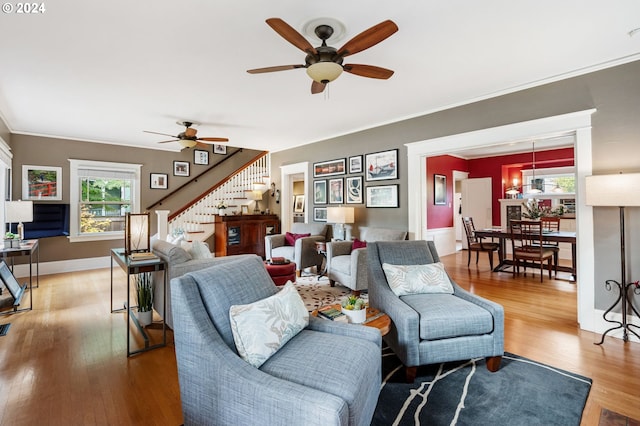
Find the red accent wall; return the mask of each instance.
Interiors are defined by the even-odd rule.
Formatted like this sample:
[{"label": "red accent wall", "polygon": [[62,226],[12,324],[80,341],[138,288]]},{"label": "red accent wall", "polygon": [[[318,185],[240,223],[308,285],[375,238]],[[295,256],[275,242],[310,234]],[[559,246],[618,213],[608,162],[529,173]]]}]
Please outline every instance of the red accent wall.
[{"label": "red accent wall", "polygon": [[[467,160],[447,155],[441,156],[427,157],[426,162],[428,174],[427,179],[427,215],[428,219],[427,224],[428,229],[448,228],[453,227],[454,185],[453,176],[453,170],[459,171],[468,172],[468,164]],[[434,174],[437,174],[446,176],[446,185],[447,203],[444,205],[434,205]],[[409,194],[409,196],[418,196],[418,194]]]},{"label": "red accent wall", "polygon": [[[513,178],[517,177],[520,185],[522,184],[521,169],[531,169],[533,153],[522,153],[520,154],[506,155],[467,160],[462,159],[448,155],[431,157],[427,157],[427,184],[428,198],[427,215],[428,219],[427,224],[428,229],[433,229],[453,227],[453,197],[454,193],[453,170],[469,172],[469,178],[475,178],[492,177],[492,221],[494,226],[500,226],[500,206],[499,199],[505,198],[505,188],[511,186]],[[574,166],[574,148],[568,148],[560,149],[535,152],[536,169],[544,168]],[[433,174],[439,174],[447,176],[447,205],[433,205]]]}]

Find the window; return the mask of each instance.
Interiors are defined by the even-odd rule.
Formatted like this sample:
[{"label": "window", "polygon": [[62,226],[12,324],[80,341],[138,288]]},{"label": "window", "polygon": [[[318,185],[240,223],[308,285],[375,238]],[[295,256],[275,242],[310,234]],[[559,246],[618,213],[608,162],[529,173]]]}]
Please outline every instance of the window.
[{"label": "window", "polygon": [[560,168],[535,169],[535,179],[533,179],[533,170],[523,170],[522,173],[523,182],[525,186],[523,193],[531,192],[532,188],[541,191],[542,193],[561,194],[575,194],[575,172],[574,167],[558,167]]},{"label": "window", "polygon": [[140,206],[140,171],[141,165],[136,164],[105,162],[71,159],[70,164],[70,242],[124,238],[124,220],[126,212],[139,212]]}]

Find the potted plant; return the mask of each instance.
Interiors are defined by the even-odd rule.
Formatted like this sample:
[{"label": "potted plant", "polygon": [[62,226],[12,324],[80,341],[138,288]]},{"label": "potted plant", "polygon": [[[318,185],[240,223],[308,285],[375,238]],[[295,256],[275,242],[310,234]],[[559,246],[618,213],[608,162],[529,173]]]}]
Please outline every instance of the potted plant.
[{"label": "potted plant", "polygon": [[357,296],[351,295],[342,300],[341,307],[342,305],[342,311],[348,318],[350,323],[363,323],[366,318],[366,306],[365,301]]},{"label": "potted plant", "polygon": [[135,274],[136,293],[138,308],[137,314],[139,325],[144,326],[151,324],[153,320],[153,287],[152,276],[150,272]]},{"label": "potted plant", "polygon": [[20,241],[18,235],[11,232],[6,232],[4,242],[4,247],[5,249],[10,248],[19,248],[20,246]]},{"label": "potted plant", "polygon": [[227,203],[223,200],[221,200],[217,205],[218,213],[220,216],[224,216],[226,215]]}]

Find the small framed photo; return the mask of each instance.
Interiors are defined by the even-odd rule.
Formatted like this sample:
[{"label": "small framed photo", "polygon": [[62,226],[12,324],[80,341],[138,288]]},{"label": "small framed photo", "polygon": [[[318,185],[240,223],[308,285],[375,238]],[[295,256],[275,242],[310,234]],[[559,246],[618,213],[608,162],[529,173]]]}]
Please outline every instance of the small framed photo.
[{"label": "small framed photo", "polygon": [[397,164],[398,152],[397,148],[392,150],[367,154],[365,157],[366,177],[366,181],[386,180],[397,179],[398,175]]},{"label": "small framed photo", "polygon": [[151,173],[150,176],[150,188],[153,189],[167,189],[168,187],[168,175],[164,173]]},{"label": "small framed photo", "polygon": [[244,215],[248,215],[249,213],[249,207],[246,205],[241,205],[241,214]]},{"label": "small framed photo", "polygon": [[366,207],[379,208],[395,208],[399,207],[398,190],[399,185],[395,184],[396,185],[370,186],[366,187]]},{"label": "small framed photo", "polygon": [[338,159],[316,163],[313,164],[314,170],[314,177],[320,177],[336,175],[345,174],[346,168],[346,161],[343,157],[342,159]]},{"label": "small framed photo", "polygon": [[345,187],[346,200],[346,204],[359,204],[363,203],[362,190],[363,185],[363,181],[362,176],[357,176],[355,177],[348,177],[345,179],[346,183],[345,182],[346,188]]},{"label": "small framed photo", "polygon": [[22,165],[22,200],[62,200],[62,167],[52,166],[44,166]]},{"label": "small framed photo", "polygon": [[227,146],[222,144],[214,144],[213,147],[213,151],[215,154],[219,154],[226,155],[227,153]]},{"label": "small framed photo", "polygon": [[437,174],[434,174],[434,205],[446,205],[447,200],[446,187],[446,176]]},{"label": "small framed photo", "polygon": [[304,213],[305,195],[295,195],[294,202],[294,212],[297,213]]},{"label": "small framed photo", "polygon": [[189,162],[181,161],[174,161],[174,165],[173,174],[175,176],[181,176],[188,177],[190,174],[190,164]]},{"label": "small framed photo", "polygon": [[359,156],[355,156],[349,157],[349,172],[350,174],[357,173],[361,173],[363,170],[362,166],[363,156],[361,155],[357,155]]},{"label": "small framed photo", "polygon": [[333,179],[329,179],[329,203],[334,204],[342,204],[344,201],[344,197],[343,178],[335,178]]},{"label": "small framed photo", "polygon": [[199,165],[208,165],[209,163],[209,152],[204,150],[197,150],[197,149],[193,151],[194,153],[194,164]]},{"label": "small framed photo", "polygon": [[314,221],[319,222],[327,222],[327,208],[325,207],[314,207]]},{"label": "small framed photo", "polygon": [[318,180],[314,182],[314,204],[327,204],[327,180]]}]

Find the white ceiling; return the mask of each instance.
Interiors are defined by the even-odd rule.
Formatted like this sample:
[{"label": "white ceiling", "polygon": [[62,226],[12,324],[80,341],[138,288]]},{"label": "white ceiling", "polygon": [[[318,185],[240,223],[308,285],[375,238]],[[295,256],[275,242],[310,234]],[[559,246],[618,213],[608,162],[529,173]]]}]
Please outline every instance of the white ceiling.
[{"label": "white ceiling", "polygon": [[[446,0],[327,0],[314,2],[297,0],[247,0],[239,2],[204,0],[111,0],[59,0],[45,3],[46,12],[38,14],[1,13],[0,18],[0,113],[12,132],[163,149],[179,150],[179,144],[156,144],[167,137],[143,133],[143,129],[175,135],[183,130],[174,122],[188,120],[200,122],[198,136],[229,137],[231,146],[277,151],[387,123],[640,58],[640,34],[632,37],[627,33],[640,26],[640,2],[636,0],[549,0],[527,1],[497,0],[476,1]],[[328,42],[338,48],[355,35],[384,20],[392,19],[400,30],[380,44],[347,58],[346,63],[362,63],[393,69],[396,73],[388,80],[369,79],[345,73],[328,86],[327,94],[310,95],[311,81],[303,69],[252,75],[246,69],[303,63],[305,54],[284,40],[264,22],[269,17],[280,17],[302,33],[306,22],[327,16],[341,21],[346,29],[342,40]]]}]

